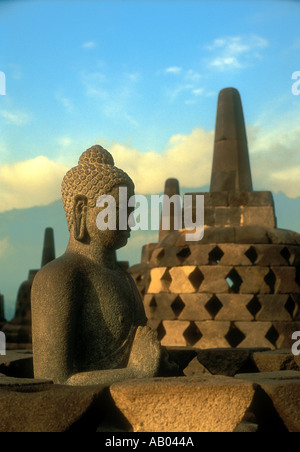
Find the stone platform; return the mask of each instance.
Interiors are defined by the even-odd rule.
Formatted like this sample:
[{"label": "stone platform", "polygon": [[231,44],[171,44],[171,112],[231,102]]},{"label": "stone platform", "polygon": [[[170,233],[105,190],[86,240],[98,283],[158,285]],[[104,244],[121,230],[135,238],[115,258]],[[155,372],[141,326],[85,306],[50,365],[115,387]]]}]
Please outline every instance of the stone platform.
[{"label": "stone platform", "polygon": [[73,387],[53,384],[49,381],[33,379],[32,356],[30,350],[8,351],[6,356],[0,356],[0,432],[186,432],[266,432],[275,430],[279,432],[300,432],[300,356],[296,357],[288,350],[248,349],[210,349],[202,350],[184,347],[169,347],[168,352],[179,365],[183,373],[181,377],[132,380],[107,386],[102,385],[81,387]]}]

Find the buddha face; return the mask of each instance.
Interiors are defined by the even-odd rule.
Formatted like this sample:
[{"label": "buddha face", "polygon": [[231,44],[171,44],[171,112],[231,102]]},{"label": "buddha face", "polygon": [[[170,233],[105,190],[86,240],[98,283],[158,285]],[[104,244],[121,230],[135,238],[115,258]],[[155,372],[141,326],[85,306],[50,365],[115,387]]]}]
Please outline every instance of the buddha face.
[{"label": "buddha face", "polygon": [[[107,195],[115,200],[115,201],[98,208],[98,202],[96,207],[88,207],[86,198],[79,195],[75,201],[75,217],[77,217],[75,223],[78,223],[78,217],[80,221],[85,223],[84,227],[85,231],[84,238],[90,242],[98,243],[109,249],[116,250],[125,246],[130,236],[130,227],[128,223],[129,216],[133,212],[133,208],[128,207],[128,201],[134,194],[133,190],[123,186],[122,188],[126,188],[126,199],[120,196],[119,186],[115,186]],[[115,219],[114,227],[111,227],[108,223],[107,229],[103,230],[99,229],[99,215],[108,219],[108,215]],[[127,215],[125,228],[120,227],[120,213]]]}]

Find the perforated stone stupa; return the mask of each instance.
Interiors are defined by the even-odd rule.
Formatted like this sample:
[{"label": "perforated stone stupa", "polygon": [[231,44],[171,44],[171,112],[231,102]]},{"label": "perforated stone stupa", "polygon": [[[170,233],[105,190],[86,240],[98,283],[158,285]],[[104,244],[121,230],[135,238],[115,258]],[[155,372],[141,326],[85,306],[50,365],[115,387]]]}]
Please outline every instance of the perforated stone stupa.
[{"label": "perforated stone stupa", "polygon": [[148,244],[144,249],[143,263],[130,269],[141,292],[145,292],[144,303],[150,326],[157,330],[163,346],[189,346],[197,348],[248,347],[291,348],[292,343],[291,336],[293,332],[300,329],[300,234],[277,228],[272,193],[267,191],[253,191],[247,140],[240,96],[235,88],[226,88],[219,93],[210,192],[202,193],[205,198],[205,237],[199,242],[186,241],[186,231],[174,231],[162,236],[158,244]]}]

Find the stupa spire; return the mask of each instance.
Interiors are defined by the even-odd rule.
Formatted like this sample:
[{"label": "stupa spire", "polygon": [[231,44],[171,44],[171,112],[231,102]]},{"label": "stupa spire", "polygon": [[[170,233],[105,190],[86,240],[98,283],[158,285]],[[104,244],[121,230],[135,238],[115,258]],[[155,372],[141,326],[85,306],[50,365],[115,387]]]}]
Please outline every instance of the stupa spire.
[{"label": "stupa spire", "polygon": [[219,92],[216,121],[213,161],[210,190],[211,192],[232,191],[253,191],[247,140],[243,111],[240,95],[237,89],[233,88],[225,88]]},{"label": "stupa spire", "polygon": [[55,253],[54,236],[54,232],[52,228],[46,228],[45,231],[44,242],[42,258],[42,262],[41,266],[43,267],[50,262],[55,259]]}]

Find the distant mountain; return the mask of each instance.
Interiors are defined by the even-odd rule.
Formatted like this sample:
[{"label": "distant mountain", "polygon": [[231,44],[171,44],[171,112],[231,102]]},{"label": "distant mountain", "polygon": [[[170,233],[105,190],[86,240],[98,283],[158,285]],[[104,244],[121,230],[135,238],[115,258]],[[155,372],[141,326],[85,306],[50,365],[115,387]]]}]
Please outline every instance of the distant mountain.
[{"label": "distant mountain", "polygon": [[[53,227],[55,236],[56,256],[62,255],[67,245],[69,236],[61,200],[44,207],[37,207],[26,209],[14,210],[0,214],[0,292],[5,296],[5,311],[7,319],[11,319],[14,314],[15,305],[18,288],[23,281],[27,279],[29,269],[40,269],[44,234],[44,230],[48,227]],[[284,229],[289,229],[300,233],[300,197],[293,199],[287,198],[282,192],[274,196],[278,227]],[[130,261],[130,265],[140,262],[141,249],[143,244],[157,241],[158,231],[138,231],[133,234],[127,246],[118,252],[118,259]],[[182,193],[190,191],[206,191],[207,187],[198,189],[182,189]]]}]

